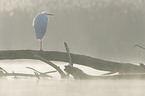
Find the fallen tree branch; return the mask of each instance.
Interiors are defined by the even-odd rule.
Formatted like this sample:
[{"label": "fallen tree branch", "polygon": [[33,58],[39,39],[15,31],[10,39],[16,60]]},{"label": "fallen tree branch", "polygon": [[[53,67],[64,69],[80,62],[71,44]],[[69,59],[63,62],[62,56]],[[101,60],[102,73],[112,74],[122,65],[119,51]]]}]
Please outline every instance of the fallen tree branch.
[{"label": "fallen tree branch", "polygon": [[[36,75],[37,74],[31,74],[19,73],[15,73],[14,71],[11,73],[7,72],[6,70],[1,67],[0,68],[2,71],[0,73],[0,77],[5,76],[16,76],[14,77],[18,76],[22,76],[33,77],[37,77],[38,78]],[[45,74],[39,74],[39,77],[50,77],[52,78],[52,76]],[[38,70],[38,72],[39,72],[39,71]],[[34,71],[34,73],[35,73],[35,72]],[[40,79],[41,78],[39,78],[39,79]]]},{"label": "fallen tree branch", "polygon": [[134,47],[138,47],[144,50],[145,50],[145,48],[139,45],[135,45]]},{"label": "fallen tree branch", "polygon": [[[4,73],[0,74],[0,76],[23,76],[32,77],[36,77],[36,75],[34,74],[30,74],[18,73]],[[48,75],[38,75],[41,77],[51,77],[52,79],[52,76]]]},{"label": "fallen tree branch", "polygon": [[145,79],[145,74],[143,73],[132,73],[134,74],[130,73],[120,74],[114,75],[110,75],[106,76],[106,75],[101,76],[97,76],[89,75],[85,73],[80,69],[76,67],[67,66],[66,65],[64,70],[68,73],[72,75],[75,80],[80,79],[105,79],[103,80],[110,79]]},{"label": "fallen tree branch", "polygon": [[43,72],[43,73],[35,69],[30,67],[25,67],[27,68],[37,72],[37,73],[41,74],[45,74],[57,72],[58,71],[53,71]]},{"label": "fallen tree branch", "polygon": [[[115,72],[126,73],[144,73],[145,71],[145,70],[143,70],[140,66],[128,63],[121,63],[109,61],[107,61],[96,58],[88,56],[76,54],[73,54],[71,53],[72,62],[75,64],[78,64],[90,67],[98,70],[107,71]],[[4,50],[6,51],[0,51],[0,60],[11,59],[32,59],[39,60],[41,59],[40,58],[36,58],[32,53],[36,53],[40,56],[41,56],[46,59],[44,61],[44,59],[40,60],[42,61],[46,62],[47,60],[56,61],[69,62],[68,57],[67,59],[67,54],[64,52],[52,51],[48,51],[32,50],[6,50],[8,51]]]},{"label": "fallen tree branch", "polygon": [[37,58],[42,61],[46,63],[54,68],[58,71],[61,76],[61,78],[67,78],[67,75],[60,69],[61,68],[51,62],[47,59],[45,59],[45,57],[38,55],[40,54],[34,53],[33,54],[35,55],[32,55],[36,58]]},{"label": "fallen tree branch", "polygon": [[0,69],[6,73],[8,73],[6,70],[1,67],[0,68]]}]

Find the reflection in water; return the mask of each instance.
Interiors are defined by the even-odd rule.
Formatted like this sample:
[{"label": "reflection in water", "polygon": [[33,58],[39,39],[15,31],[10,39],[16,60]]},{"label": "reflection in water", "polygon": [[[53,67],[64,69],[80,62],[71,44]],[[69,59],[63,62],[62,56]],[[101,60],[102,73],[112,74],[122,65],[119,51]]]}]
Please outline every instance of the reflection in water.
[{"label": "reflection in water", "polygon": [[[61,80],[60,81],[59,74],[50,74],[54,76],[54,78],[53,79],[49,79],[47,78],[38,80],[37,78],[25,78],[21,77],[17,78],[10,77],[4,78],[0,78],[0,96],[7,96],[11,95],[16,96],[30,96],[28,95],[35,96],[44,96],[52,94],[50,95],[52,96],[62,96],[89,96],[87,95],[96,96],[96,95],[103,96],[122,96],[127,95],[136,96],[136,95],[140,96],[145,95],[144,88],[145,85],[144,80],[134,80],[136,79],[130,80],[69,80],[65,79]],[[30,70],[28,70],[24,67],[29,66],[35,68],[38,70],[42,71],[40,72],[45,72],[49,70],[54,70],[53,68],[42,62],[30,60],[19,60],[9,61],[3,60],[5,61],[1,61],[0,66],[4,68],[9,72],[15,70],[15,72],[26,73],[34,73]],[[53,62],[62,68],[63,70],[64,68],[64,63],[60,62]],[[87,67],[77,66],[78,67],[84,70],[85,70],[85,72],[89,73],[89,70],[85,68]],[[104,72],[98,72],[98,71],[94,74],[99,74]],[[91,73],[93,73],[92,69],[91,68]]]},{"label": "reflection in water", "polygon": [[55,96],[87,96],[89,95],[94,96],[98,95],[99,96],[125,96],[123,95],[127,96],[131,95],[132,96],[141,96],[145,95],[144,88],[144,84],[145,86],[144,80],[105,80],[98,81],[90,80],[84,81],[86,80],[79,80],[75,81],[69,80],[52,80],[54,81],[48,80],[38,80],[40,81],[34,80],[6,80],[0,79],[0,95],[3,96],[7,96],[11,95],[16,96],[44,96],[48,95]]},{"label": "reflection in water", "polygon": [[[25,67],[30,67],[35,69],[43,73],[50,71],[56,71],[56,69],[55,69],[49,65],[45,63],[38,60],[8,60],[10,61],[6,60],[2,60],[0,63],[0,67],[4,68],[7,72],[12,73],[14,71],[16,73],[23,73],[30,74],[34,74],[34,71],[27,68]],[[84,71],[86,73],[92,75],[100,75],[105,73],[107,72],[96,70],[95,69],[84,66],[74,64],[74,67],[77,67]],[[57,66],[58,66],[63,70],[64,70],[64,66],[67,65],[68,65],[68,63],[60,62],[51,61],[55,64],[57,64]],[[47,74],[53,76],[53,79],[60,79],[60,76],[58,72],[53,72],[55,73],[51,73]]]}]

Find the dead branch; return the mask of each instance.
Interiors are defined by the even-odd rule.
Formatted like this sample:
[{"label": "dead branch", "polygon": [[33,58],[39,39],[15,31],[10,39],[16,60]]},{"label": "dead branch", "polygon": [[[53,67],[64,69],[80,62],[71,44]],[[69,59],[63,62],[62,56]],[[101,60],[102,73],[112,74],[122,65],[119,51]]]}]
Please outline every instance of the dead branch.
[{"label": "dead branch", "polygon": [[32,70],[40,74],[45,74],[57,72],[58,71],[51,71],[45,72],[41,72],[35,69],[30,67],[25,67]]},{"label": "dead branch", "polygon": [[[2,76],[15,76],[16,77],[17,76],[37,77],[38,78],[37,76],[38,74],[36,75],[36,74],[15,73],[14,71],[12,73],[7,72],[4,68],[0,67],[1,70],[2,70],[2,72],[0,72],[0,77],[2,77]],[[39,74],[39,77],[49,77],[52,78],[52,76],[49,75],[46,75],[46,74]],[[38,72],[40,72],[38,71]],[[40,79],[40,78],[39,78]]]},{"label": "dead branch", "polygon": [[[145,71],[145,70],[143,70],[140,66],[128,63],[121,63],[109,61],[107,61],[100,59],[88,56],[76,54],[73,54],[71,53],[72,62],[75,64],[78,64],[86,66],[99,70],[115,72],[126,73],[144,73]],[[4,51],[0,51],[0,60],[11,59],[11,60],[14,59],[29,59],[40,60],[45,62],[48,63],[48,61],[46,60],[56,61],[69,62],[67,55],[68,54],[64,52],[52,51],[48,51],[32,50],[2,50]],[[40,58],[36,58],[33,53],[37,53],[38,54]]]}]

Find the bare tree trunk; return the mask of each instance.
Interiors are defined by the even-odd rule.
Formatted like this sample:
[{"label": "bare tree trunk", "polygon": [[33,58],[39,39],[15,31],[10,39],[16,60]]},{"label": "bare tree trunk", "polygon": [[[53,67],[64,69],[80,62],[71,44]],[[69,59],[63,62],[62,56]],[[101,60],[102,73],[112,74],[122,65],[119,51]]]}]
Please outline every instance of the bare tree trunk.
[{"label": "bare tree trunk", "polygon": [[[95,58],[88,56],[76,54],[72,54],[71,52],[72,61],[74,64],[78,64],[86,66],[99,70],[115,72],[126,73],[141,73],[145,72],[145,70],[142,68],[140,66],[128,63],[122,64],[122,63],[107,61],[96,58]],[[0,60],[9,59],[32,59],[44,61],[44,60],[35,57],[34,54],[35,53],[44,58],[51,61],[56,61],[69,62],[69,60],[67,58],[67,54],[64,52],[52,51],[48,51],[32,50],[6,50],[4,51],[0,51]]]}]

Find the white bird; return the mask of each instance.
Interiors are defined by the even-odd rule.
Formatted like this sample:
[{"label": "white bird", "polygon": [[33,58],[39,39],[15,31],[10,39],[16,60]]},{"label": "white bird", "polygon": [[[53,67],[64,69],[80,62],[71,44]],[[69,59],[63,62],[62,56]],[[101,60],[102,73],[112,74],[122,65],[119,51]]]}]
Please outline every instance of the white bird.
[{"label": "white bird", "polygon": [[42,40],[46,32],[47,27],[48,19],[47,15],[53,16],[55,14],[48,14],[47,12],[44,12],[40,13],[35,17],[33,21],[33,25],[36,37],[40,42],[40,50],[42,50]]}]

